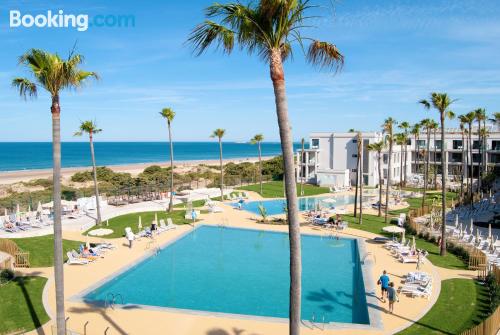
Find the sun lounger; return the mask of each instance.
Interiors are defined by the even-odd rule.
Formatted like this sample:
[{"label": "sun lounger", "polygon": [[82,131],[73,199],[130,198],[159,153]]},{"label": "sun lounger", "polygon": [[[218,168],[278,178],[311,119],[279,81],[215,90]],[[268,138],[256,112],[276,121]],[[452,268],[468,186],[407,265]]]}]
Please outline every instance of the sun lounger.
[{"label": "sun lounger", "polygon": [[77,258],[74,257],[72,253],[68,251],[67,254],[68,259],[66,263],[72,265],[84,265],[89,263],[89,260],[85,259]]}]

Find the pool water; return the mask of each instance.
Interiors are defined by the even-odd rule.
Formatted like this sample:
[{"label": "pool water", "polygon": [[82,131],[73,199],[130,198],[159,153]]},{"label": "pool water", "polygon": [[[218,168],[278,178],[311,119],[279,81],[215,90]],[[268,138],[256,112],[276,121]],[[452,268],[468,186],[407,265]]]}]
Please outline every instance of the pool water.
[{"label": "pool water", "polygon": [[[159,254],[148,258],[84,296],[86,302],[103,303],[109,293],[121,293],[124,304],[135,304],[201,311],[267,317],[287,318],[289,301],[289,247],[288,234],[284,233],[208,226],[200,226],[161,250]],[[368,324],[369,320],[363,280],[359,259],[357,241],[353,239],[335,239],[317,236],[302,235],[302,320],[312,320],[314,315],[316,322],[334,322]]]},{"label": "pool water", "polygon": [[[325,207],[339,207],[355,203],[354,202],[354,195],[338,195],[334,196],[308,197],[298,197],[299,211],[315,210],[318,206]],[[262,204],[265,208],[268,216],[286,213],[284,209],[286,204],[285,199],[274,199],[272,200],[255,201],[245,202],[242,205],[242,209],[249,211],[260,216],[259,205]],[[335,199],[334,203],[325,202],[326,199]]]}]

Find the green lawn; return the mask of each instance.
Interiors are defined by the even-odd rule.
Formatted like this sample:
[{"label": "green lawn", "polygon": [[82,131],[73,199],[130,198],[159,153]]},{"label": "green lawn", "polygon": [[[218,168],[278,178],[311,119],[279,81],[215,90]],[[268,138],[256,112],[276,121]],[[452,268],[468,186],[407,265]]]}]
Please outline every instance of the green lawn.
[{"label": "green lawn", "polygon": [[[263,192],[262,197],[267,198],[283,198],[284,194],[283,183],[282,181],[274,181],[272,182],[263,183]],[[309,196],[322,194],[329,193],[329,188],[316,186],[305,184],[303,189],[304,191],[304,196]],[[253,191],[259,193],[260,191],[260,184],[253,184],[252,185],[244,186],[236,189],[241,190]],[[300,197],[300,184],[297,184],[297,193]]]},{"label": "green lawn", "polygon": [[39,327],[49,321],[49,317],[46,313],[42,303],[42,292],[47,279],[40,277],[19,277],[8,283],[0,286],[0,295],[2,303],[0,303],[0,334],[5,334],[20,330],[29,331]]},{"label": "green lawn", "polygon": [[[139,216],[141,216],[142,227],[150,226],[155,217],[155,213],[157,213],[159,219],[165,219],[168,217],[172,218],[173,223],[178,225],[190,223],[193,221],[184,219],[185,211],[183,210],[176,210],[171,213],[168,213],[164,211],[152,212],[143,212],[127,214],[115,217],[109,220],[109,227],[103,226],[103,228],[108,228],[113,230],[113,233],[102,237],[105,238],[118,238],[124,236],[124,231],[126,227],[131,227],[134,233],[138,233],[138,224]],[[86,234],[91,230],[96,229],[93,227],[83,233]]]},{"label": "green lawn", "polygon": [[[389,212],[391,214],[407,213],[411,209],[421,208],[422,202],[422,198],[409,198],[405,200],[410,206],[406,208],[398,210],[394,210]],[[430,206],[435,198],[435,203],[439,205],[441,200],[441,191],[428,191],[427,194],[425,203]],[[447,204],[450,205],[452,199],[458,199],[458,194],[454,192],[447,192],[446,194]]]},{"label": "green lawn", "polygon": [[[408,328],[397,334],[400,335],[454,334],[458,334],[468,329],[481,322],[486,316],[488,309],[487,303],[488,299],[487,289],[483,286],[472,280],[466,279],[450,279],[442,281],[441,286],[441,292],[436,303],[424,317]],[[397,314],[397,303],[395,309]]]},{"label": "green lawn", "polygon": [[[435,265],[438,266],[451,269],[466,269],[467,265],[458,257],[448,252],[445,257],[439,256],[439,247],[435,244],[426,241],[422,239],[416,238],[416,242],[417,248],[426,250],[429,254],[427,258]],[[355,219],[352,214],[348,214],[343,216],[343,219],[349,222],[349,227],[382,235],[392,237],[392,234],[389,234],[382,231],[383,226],[387,226],[384,222],[384,217],[379,217],[375,215],[371,215],[363,214],[363,225],[358,224],[359,217]],[[407,235],[407,239],[412,237]]]},{"label": "green lawn", "polygon": [[[30,267],[46,267],[53,266],[53,235],[47,235],[43,236],[26,238],[12,239],[23,251],[30,251]],[[63,240],[64,258],[66,261],[66,252],[74,249],[78,250],[80,245],[82,242],[66,240]]]}]

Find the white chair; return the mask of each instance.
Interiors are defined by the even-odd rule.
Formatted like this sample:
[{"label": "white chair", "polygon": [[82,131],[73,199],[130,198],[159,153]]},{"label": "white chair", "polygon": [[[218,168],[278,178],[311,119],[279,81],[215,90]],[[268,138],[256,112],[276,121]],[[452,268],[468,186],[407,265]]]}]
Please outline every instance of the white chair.
[{"label": "white chair", "polygon": [[71,253],[73,252],[67,252],[67,255],[68,259],[66,263],[70,265],[84,265],[89,263],[89,261],[87,259],[77,258]]}]

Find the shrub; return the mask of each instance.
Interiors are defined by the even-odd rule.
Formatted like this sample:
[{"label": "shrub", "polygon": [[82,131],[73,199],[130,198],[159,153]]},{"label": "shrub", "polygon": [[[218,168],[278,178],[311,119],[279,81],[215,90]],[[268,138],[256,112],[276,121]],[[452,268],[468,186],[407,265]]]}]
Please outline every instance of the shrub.
[{"label": "shrub", "polygon": [[488,289],[490,303],[489,305],[490,313],[493,313],[497,308],[500,304],[500,286],[497,282],[497,280],[495,276],[491,271],[486,278],[485,283]]},{"label": "shrub", "polygon": [[13,271],[9,269],[5,269],[0,271],[0,283],[2,284],[7,282],[11,280],[15,277],[15,275]]}]

